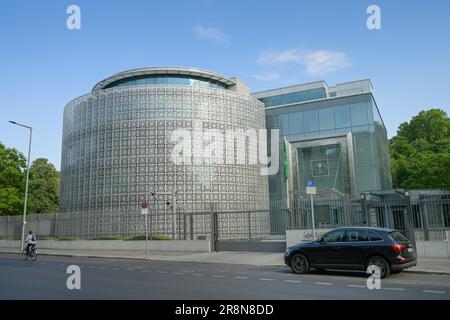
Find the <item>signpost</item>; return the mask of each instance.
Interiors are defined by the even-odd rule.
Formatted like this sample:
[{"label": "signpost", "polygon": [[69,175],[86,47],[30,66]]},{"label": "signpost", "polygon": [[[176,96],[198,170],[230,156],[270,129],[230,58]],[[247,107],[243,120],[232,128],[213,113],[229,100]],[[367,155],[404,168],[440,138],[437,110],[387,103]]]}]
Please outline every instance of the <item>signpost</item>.
[{"label": "signpost", "polygon": [[148,204],[146,200],[143,200],[141,203],[141,215],[142,213],[145,217],[145,224],[146,240],[146,244],[147,258],[149,258],[149,251],[148,226],[148,220],[147,218],[149,210],[148,208]]},{"label": "signpost", "polygon": [[306,191],[307,195],[310,195],[311,203],[312,222],[313,241],[314,241],[316,233],[315,232],[315,223],[314,210],[313,195],[317,194],[316,193],[316,189],[315,184],[313,180],[308,180],[307,183]]}]

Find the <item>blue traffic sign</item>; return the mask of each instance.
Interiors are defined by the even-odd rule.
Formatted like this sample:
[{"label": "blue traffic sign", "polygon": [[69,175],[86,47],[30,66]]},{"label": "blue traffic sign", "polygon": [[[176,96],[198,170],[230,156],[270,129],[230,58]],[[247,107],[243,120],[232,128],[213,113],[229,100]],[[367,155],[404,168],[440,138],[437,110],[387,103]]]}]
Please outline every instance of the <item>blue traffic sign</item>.
[{"label": "blue traffic sign", "polygon": [[314,187],[315,185],[314,181],[312,180],[308,180],[307,183],[307,187]]}]

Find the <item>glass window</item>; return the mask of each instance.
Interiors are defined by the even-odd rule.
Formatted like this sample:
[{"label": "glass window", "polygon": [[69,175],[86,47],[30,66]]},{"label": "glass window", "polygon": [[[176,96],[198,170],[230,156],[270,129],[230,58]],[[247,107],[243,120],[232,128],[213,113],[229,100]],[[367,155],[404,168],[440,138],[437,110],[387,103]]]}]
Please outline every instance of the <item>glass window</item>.
[{"label": "glass window", "polygon": [[352,126],[357,126],[364,125],[368,124],[368,117],[366,104],[367,103],[364,102],[360,103],[350,104]]},{"label": "glass window", "polygon": [[319,131],[319,118],[318,111],[316,110],[309,110],[304,112],[304,128],[305,132],[308,132]]},{"label": "glass window", "polygon": [[290,113],[289,116],[289,128],[290,134],[304,133],[303,120],[303,112],[297,112],[295,113]]},{"label": "glass window", "polygon": [[289,123],[289,119],[288,114],[282,114],[281,116],[280,114],[281,124],[281,134],[287,136],[285,135],[289,135],[289,127],[290,129]]},{"label": "glass window", "polygon": [[347,234],[347,237],[346,242],[353,242],[368,241],[368,236],[366,231],[364,230],[349,230]]},{"label": "glass window", "polygon": [[343,105],[345,106],[339,106],[334,108],[335,118],[335,122],[336,128],[341,128],[350,127],[351,125],[350,111],[350,107],[347,105]]},{"label": "glass window", "polygon": [[343,242],[345,233],[345,230],[343,229],[341,230],[336,230],[324,235],[323,238],[323,242],[326,243]]},{"label": "glass window", "polygon": [[394,231],[389,234],[393,240],[394,240],[399,243],[408,243],[409,241],[403,234],[397,231]]},{"label": "glass window", "polygon": [[318,88],[314,89],[296,92],[285,94],[268,97],[262,98],[261,101],[265,103],[267,107],[268,106],[274,106],[299,102],[321,99],[325,98],[325,88]]},{"label": "glass window", "polygon": [[333,109],[331,108],[324,108],[326,109],[321,109],[319,110],[319,114],[320,130],[329,130],[334,128],[334,116]]},{"label": "glass window", "polygon": [[371,231],[368,232],[369,238],[369,240],[372,241],[381,241],[384,239],[375,232]]}]

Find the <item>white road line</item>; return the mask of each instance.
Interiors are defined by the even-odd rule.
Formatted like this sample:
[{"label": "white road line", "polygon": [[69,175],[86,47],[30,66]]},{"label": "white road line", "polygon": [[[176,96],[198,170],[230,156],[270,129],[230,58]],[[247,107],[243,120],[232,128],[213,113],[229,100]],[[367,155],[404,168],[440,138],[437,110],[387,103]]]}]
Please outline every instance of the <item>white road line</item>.
[{"label": "white road line", "polygon": [[430,290],[424,290],[424,293],[428,293],[439,294],[446,294],[446,291]]},{"label": "white road line", "polygon": [[157,271],[157,273],[163,274],[164,273],[165,274],[169,272],[166,271]]},{"label": "white road line", "polygon": [[112,268],[112,270],[117,271],[121,270],[119,269],[121,268]]},{"label": "white road line", "polygon": [[185,274],[185,272],[174,272],[174,274],[180,275]]},{"label": "white road line", "polygon": [[396,288],[386,287],[381,289],[385,290],[398,291],[403,291],[406,289],[402,288]]},{"label": "white road line", "polygon": [[345,286],[349,287],[356,288],[367,288],[367,286],[361,285],[348,284]]},{"label": "white road line", "polygon": [[194,276],[203,276],[203,274],[191,274]]},{"label": "white road line", "polygon": [[104,267],[99,267],[99,269],[106,270],[108,268]]},{"label": "white road line", "polygon": [[258,278],[258,280],[263,281],[272,281],[275,279],[267,278]]},{"label": "white road line", "polygon": [[226,276],[222,275],[212,275],[212,277],[217,278],[223,278]]},{"label": "white road line", "polygon": [[248,279],[248,277],[242,276],[236,276],[233,278],[240,279]]},{"label": "white road line", "polygon": [[285,280],[285,282],[292,283],[300,283],[303,281],[297,280]]},{"label": "white road line", "polygon": [[141,272],[145,272],[148,273],[153,272],[151,270],[147,270],[143,269],[145,270],[141,270]]},{"label": "white road line", "polygon": [[333,283],[319,282],[314,282],[314,284],[319,285],[324,285],[328,286],[333,285]]}]

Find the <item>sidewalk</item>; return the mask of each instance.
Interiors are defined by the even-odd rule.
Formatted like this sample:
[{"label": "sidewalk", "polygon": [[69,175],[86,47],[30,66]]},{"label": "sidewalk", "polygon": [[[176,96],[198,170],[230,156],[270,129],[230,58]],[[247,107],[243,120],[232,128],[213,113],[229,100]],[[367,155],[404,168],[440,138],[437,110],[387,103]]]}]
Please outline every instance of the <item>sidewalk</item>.
[{"label": "sidewalk", "polygon": [[[268,266],[284,266],[283,253],[253,252],[228,251],[214,252],[201,252],[197,253],[187,252],[150,252],[150,257],[147,259],[145,251],[111,251],[89,250],[65,250],[39,249],[38,252],[41,255],[48,255],[78,257],[103,258],[138,259],[161,261],[195,262],[204,263],[232,264],[243,265]],[[403,272],[409,272],[450,275],[450,259],[436,259],[420,258],[417,266],[406,270]],[[9,248],[0,248],[0,253],[18,253],[17,249]]]}]

